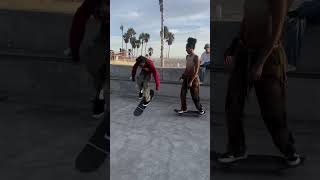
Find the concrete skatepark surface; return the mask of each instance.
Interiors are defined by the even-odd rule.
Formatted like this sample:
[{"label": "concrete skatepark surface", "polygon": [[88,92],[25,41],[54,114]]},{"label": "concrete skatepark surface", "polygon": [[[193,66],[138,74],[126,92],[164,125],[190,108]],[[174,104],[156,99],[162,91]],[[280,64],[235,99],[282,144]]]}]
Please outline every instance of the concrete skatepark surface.
[{"label": "concrete skatepark surface", "polygon": [[[137,97],[112,92],[110,101],[111,125],[111,157],[110,161],[111,179],[118,180],[181,180],[209,180],[209,169],[210,117],[209,113],[200,117],[194,117],[178,116],[173,110],[180,107],[180,102],[178,98],[167,98],[156,95],[151,104],[147,107],[142,115],[137,117],[132,113],[140,101]],[[188,100],[189,109],[195,109],[192,101]],[[204,107],[209,111],[209,102],[202,102]]]},{"label": "concrete skatepark surface", "polygon": [[[306,160],[302,166],[284,171],[284,173],[279,175],[272,173],[260,173],[249,169],[246,171],[235,171],[229,170],[225,172],[211,166],[211,179],[216,180],[229,180],[233,179],[254,180],[258,179],[263,180],[277,179],[288,180],[300,180],[302,179],[315,180],[319,179],[320,174],[318,169],[320,162],[319,153],[320,149],[319,140],[320,132],[319,134],[320,122],[318,121],[296,121],[289,118],[289,126],[293,132],[295,137],[297,151],[306,157]],[[245,126],[246,140],[248,148],[248,153],[252,154],[273,155],[280,155],[280,154],[273,144],[270,136],[267,131],[262,119],[257,116],[247,116],[245,119]],[[215,113],[213,116],[213,120],[214,124],[211,128],[212,133],[211,140],[212,143],[211,148],[220,153],[225,152],[226,142],[226,130],[224,118],[224,115],[220,113]],[[258,162],[255,166],[259,166]]]}]

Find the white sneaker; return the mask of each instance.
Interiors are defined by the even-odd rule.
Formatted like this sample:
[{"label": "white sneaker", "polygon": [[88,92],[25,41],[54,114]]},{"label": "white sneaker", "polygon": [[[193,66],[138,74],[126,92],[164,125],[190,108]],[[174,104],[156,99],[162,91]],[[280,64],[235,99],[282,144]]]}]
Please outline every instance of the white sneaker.
[{"label": "white sneaker", "polygon": [[239,155],[232,153],[226,153],[222,155],[218,158],[218,161],[221,163],[231,163],[239,160],[246,159],[247,157],[247,153],[241,154],[242,155],[238,154]]}]

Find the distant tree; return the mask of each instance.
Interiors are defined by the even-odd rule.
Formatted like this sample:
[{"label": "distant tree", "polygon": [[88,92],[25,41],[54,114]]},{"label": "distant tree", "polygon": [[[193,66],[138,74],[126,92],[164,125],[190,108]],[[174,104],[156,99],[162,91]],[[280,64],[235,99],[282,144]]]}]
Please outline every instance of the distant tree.
[{"label": "distant tree", "polygon": [[123,35],[123,39],[126,45],[126,51],[127,49],[127,44],[129,43],[130,39],[130,37],[128,33],[126,33]]},{"label": "distant tree", "polygon": [[151,47],[149,47],[148,50],[149,55],[152,56],[153,52],[153,48]]},{"label": "distant tree", "polygon": [[136,41],[136,37],[131,37],[130,39],[130,43],[132,47],[132,56],[135,57]]},{"label": "distant tree", "polygon": [[173,33],[172,32],[168,32],[168,36],[166,40],[166,41],[168,44],[168,60],[170,56],[170,48],[173,43],[175,38]]},{"label": "distant tree", "polygon": [[[124,34],[123,35],[124,26],[122,25],[121,24],[120,29],[122,33],[122,36],[123,38]],[[123,40],[125,39],[122,38],[122,50],[123,48]]]},{"label": "distant tree", "polygon": [[150,34],[149,33],[145,33],[144,39],[145,45],[145,53],[146,55],[146,51],[147,45],[150,39]]}]

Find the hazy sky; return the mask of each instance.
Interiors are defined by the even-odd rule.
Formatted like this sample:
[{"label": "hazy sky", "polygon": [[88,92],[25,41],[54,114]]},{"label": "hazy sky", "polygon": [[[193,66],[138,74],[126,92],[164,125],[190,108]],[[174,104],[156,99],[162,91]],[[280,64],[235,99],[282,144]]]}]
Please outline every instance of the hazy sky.
[{"label": "hazy sky", "polygon": [[[186,41],[188,37],[193,37],[198,39],[196,47],[196,53],[201,54],[204,50],[203,48],[206,43],[210,43],[210,0],[164,0],[164,14],[165,20],[164,25],[168,26],[169,30],[175,34],[175,40],[171,48],[170,57],[185,57],[186,54],[185,49]],[[118,51],[121,46],[121,34],[120,25],[123,24],[125,32],[129,27],[133,27],[137,33],[136,37],[142,32],[149,33],[151,37],[147,47],[153,47],[154,51],[154,57],[160,57],[160,14],[159,0],[111,0],[111,49]],[[165,54],[167,51],[167,46],[165,46]],[[131,48],[130,42],[127,49]],[[124,47],[125,49],[125,42]]]}]

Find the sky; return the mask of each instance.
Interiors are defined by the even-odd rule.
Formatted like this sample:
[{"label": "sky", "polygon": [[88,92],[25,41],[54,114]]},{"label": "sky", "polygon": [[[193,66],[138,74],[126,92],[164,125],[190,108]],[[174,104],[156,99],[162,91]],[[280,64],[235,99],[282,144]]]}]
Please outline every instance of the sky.
[{"label": "sky", "polygon": [[[195,52],[199,55],[204,52],[204,46],[206,43],[210,43],[210,0],[164,0],[164,25],[168,27],[170,31],[175,34],[175,40],[171,46],[170,57],[175,58],[181,58],[186,56],[185,46],[188,37],[193,37],[198,40],[196,46]],[[159,0],[110,0],[111,12],[111,49],[114,50],[119,51],[122,45],[121,32],[120,28],[121,24],[124,26],[124,33],[130,27],[134,28],[137,33],[137,38],[141,32],[150,33],[150,39],[147,48],[151,46],[154,50],[153,58],[157,58],[160,57],[160,32],[161,24]],[[164,53],[167,53],[168,47],[166,43]],[[128,50],[132,46],[128,43]]]}]

